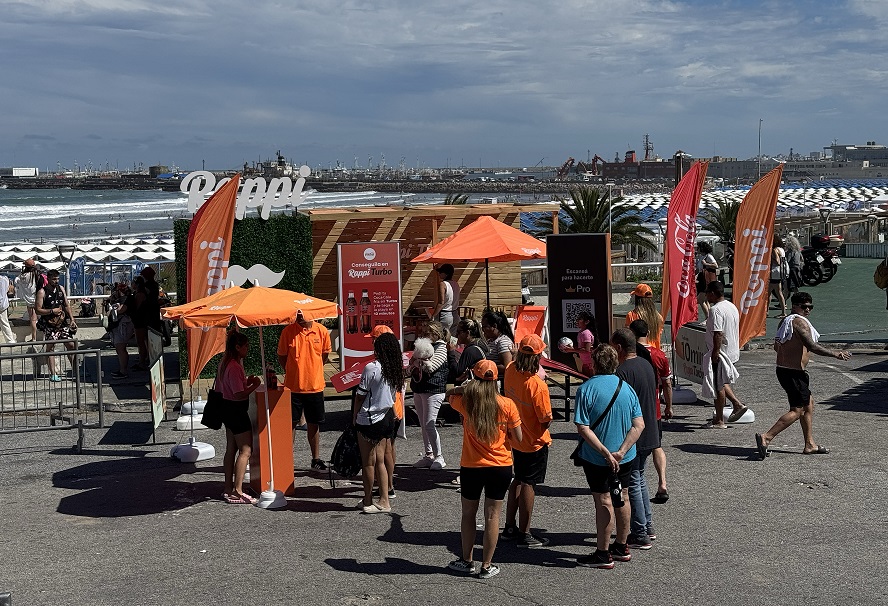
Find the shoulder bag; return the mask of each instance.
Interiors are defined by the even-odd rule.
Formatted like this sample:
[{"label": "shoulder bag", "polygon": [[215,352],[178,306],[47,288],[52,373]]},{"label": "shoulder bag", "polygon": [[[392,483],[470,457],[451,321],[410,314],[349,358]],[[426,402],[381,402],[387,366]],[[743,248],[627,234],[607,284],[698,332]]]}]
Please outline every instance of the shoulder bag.
[{"label": "shoulder bag", "polygon": [[[621,390],[623,383],[623,379],[620,378],[616,389],[608,405],[604,411],[590,427],[592,432],[603,420],[608,414],[616,400]],[[580,452],[583,444],[585,441],[582,436],[580,436],[576,447],[569,457],[573,460],[575,466],[582,466],[583,460],[580,456]]]},{"label": "shoulder bag", "polygon": [[213,387],[208,390],[207,402],[205,406],[201,420],[201,424],[211,429],[220,430],[223,424],[225,405],[225,401],[221,391],[216,390],[216,379],[214,382]]}]

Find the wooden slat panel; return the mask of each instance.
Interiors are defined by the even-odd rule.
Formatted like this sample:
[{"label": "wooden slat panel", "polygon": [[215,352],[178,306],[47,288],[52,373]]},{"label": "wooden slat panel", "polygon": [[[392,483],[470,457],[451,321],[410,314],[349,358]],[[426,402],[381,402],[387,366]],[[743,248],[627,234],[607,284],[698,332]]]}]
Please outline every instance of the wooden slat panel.
[{"label": "wooden slat panel", "polygon": [[[418,209],[380,209],[374,212],[354,212],[332,209],[307,212],[312,218],[312,239],[314,255],[313,271],[315,296],[334,301],[337,295],[337,244],[349,242],[402,240],[402,278],[404,311],[411,307],[419,310],[433,306],[436,298],[437,276],[433,273],[431,263],[414,264],[409,261],[432,245],[433,221],[436,228],[438,240],[443,239],[469,224],[483,214],[493,216],[503,223],[518,227],[521,207],[510,205],[484,205],[480,206],[431,206]],[[491,305],[508,307],[520,304],[520,262],[489,264]],[[484,263],[454,263],[456,279],[461,286],[462,298],[461,305],[475,307],[479,312],[486,305]],[[548,205],[534,205],[526,208],[533,211],[548,210]]]}]

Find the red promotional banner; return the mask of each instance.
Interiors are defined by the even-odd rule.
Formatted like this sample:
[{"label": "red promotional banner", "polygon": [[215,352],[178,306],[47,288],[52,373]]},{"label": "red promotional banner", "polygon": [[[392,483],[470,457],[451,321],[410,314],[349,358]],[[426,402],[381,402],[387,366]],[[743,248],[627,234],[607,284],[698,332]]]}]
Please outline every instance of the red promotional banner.
[{"label": "red promotional banner", "polygon": [[[215,293],[225,288],[224,280],[228,269],[240,174],[233,177],[204,203],[196,213],[191,223],[187,239],[187,281],[186,302],[194,301]],[[211,328],[204,330],[189,330],[187,334],[190,382],[196,381],[201,371],[212,356],[224,350],[226,332],[224,328]]]},{"label": "red promotional banner", "polygon": [[766,334],[766,321],[769,299],[770,268],[775,216],[783,165],[778,165],[751,188],[741,203],[736,222],[733,285],[733,301],[740,313],[739,346],[744,346],[751,338]]},{"label": "red promotional banner", "polygon": [[350,369],[352,365],[373,353],[372,342],[369,335],[375,325],[387,325],[400,341],[402,329],[402,310],[400,268],[400,247],[398,242],[339,243],[338,248],[339,274],[339,303],[343,313],[340,327],[341,370]]},{"label": "red promotional banner", "polygon": [[545,328],[546,314],[546,306],[518,306],[515,313],[516,320],[514,330],[515,342],[518,343],[525,336],[529,334],[535,334],[542,337]]},{"label": "red promotional banner", "polygon": [[664,263],[661,314],[664,318],[670,309],[672,313],[671,333],[674,343],[679,329],[685,323],[697,320],[694,250],[696,235],[696,219],[703,186],[709,162],[695,162],[674,189],[668,208],[666,232],[664,242]]},{"label": "red promotional banner", "polygon": [[[359,385],[362,373],[367,364],[368,364],[376,358],[372,354],[355,363],[349,368],[331,376],[330,380],[336,392],[340,393],[344,391],[355,387]],[[402,354],[404,368],[407,367],[413,354],[412,350]]]}]

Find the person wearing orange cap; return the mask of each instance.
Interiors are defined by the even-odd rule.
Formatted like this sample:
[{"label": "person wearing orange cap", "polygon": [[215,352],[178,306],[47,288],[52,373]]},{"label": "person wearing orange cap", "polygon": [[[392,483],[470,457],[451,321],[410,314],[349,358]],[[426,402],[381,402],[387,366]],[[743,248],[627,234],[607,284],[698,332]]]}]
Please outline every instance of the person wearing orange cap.
[{"label": "person wearing orange cap", "polygon": [[633,310],[627,313],[624,326],[627,327],[634,321],[640,319],[644,320],[647,324],[649,328],[648,342],[656,348],[660,348],[661,337],[664,324],[664,320],[656,308],[653,299],[653,292],[650,286],[641,282],[630,294],[634,297],[635,306]]},{"label": "person wearing orange cap", "polygon": [[511,443],[514,462],[514,479],[509,489],[506,511],[506,523],[502,535],[504,539],[516,539],[519,547],[536,548],[548,544],[549,539],[536,537],[530,533],[530,522],[534,506],[536,485],[545,481],[549,450],[552,440],[548,429],[552,419],[552,411],[549,390],[544,380],[539,377],[540,359],[545,348],[543,340],[537,334],[529,334],[520,341],[514,360],[506,369],[504,381],[504,394],[515,402],[520,415],[522,439]]},{"label": "person wearing orange cap", "polygon": [[499,516],[503,501],[512,480],[512,455],[508,442],[522,442],[521,419],[515,403],[510,399],[499,395],[497,387],[498,371],[495,363],[489,360],[481,360],[473,368],[472,373],[475,379],[465,384],[461,395],[451,395],[450,405],[463,416],[463,439],[460,474],[461,480],[461,557],[449,563],[448,568],[468,574],[475,574],[473,555],[476,532],[476,518],[482,491],[485,495],[484,514],[485,525],[483,535],[481,568],[477,571],[478,579],[489,579],[501,571],[492,561],[499,534]]}]

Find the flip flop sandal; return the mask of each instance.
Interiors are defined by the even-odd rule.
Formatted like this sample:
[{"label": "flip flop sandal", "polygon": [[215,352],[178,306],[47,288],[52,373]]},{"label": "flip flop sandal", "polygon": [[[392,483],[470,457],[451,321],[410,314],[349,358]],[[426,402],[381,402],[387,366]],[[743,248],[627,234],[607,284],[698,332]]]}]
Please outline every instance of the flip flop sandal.
[{"label": "flip flop sandal", "polygon": [[804,450],[803,453],[805,455],[830,454],[830,449],[826,447],[820,446],[815,450],[806,452]]},{"label": "flip flop sandal", "polygon": [[225,500],[229,504],[255,504],[256,500],[245,494],[241,494],[234,493],[227,495]]},{"label": "flip flop sandal", "polygon": [[755,437],[757,448],[758,453],[762,461],[771,454],[770,453],[767,447],[764,443],[762,435],[757,433]]},{"label": "flip flop sandal", "polygon": [[663,504],[667,502],[669,498],[668,492],[664,491],[658,491],[655,495],[651,500],[654,504]]},{"label": "flip flop sandal", "polygon": [[727,421],[729,423],[735,423],[750,409],[746,406],[744,406],[739,409],[732,412]]}]

